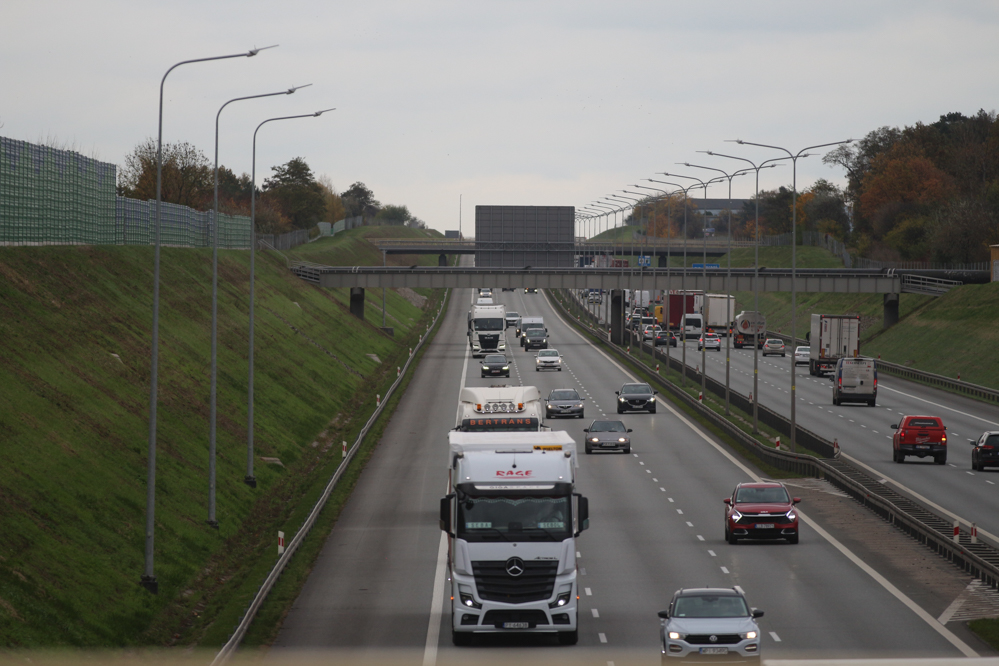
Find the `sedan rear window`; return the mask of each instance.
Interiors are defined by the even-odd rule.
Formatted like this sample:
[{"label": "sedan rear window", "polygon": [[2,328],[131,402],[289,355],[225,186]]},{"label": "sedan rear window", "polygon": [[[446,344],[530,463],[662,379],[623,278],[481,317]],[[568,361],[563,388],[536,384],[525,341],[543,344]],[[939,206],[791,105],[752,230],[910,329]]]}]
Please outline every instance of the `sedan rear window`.
[{"label": "sedan rear window", "polygon": [[737,503],[788,503],[789,499],[786,490],[782,487],[742,487],[737,491],[736,500]]}]

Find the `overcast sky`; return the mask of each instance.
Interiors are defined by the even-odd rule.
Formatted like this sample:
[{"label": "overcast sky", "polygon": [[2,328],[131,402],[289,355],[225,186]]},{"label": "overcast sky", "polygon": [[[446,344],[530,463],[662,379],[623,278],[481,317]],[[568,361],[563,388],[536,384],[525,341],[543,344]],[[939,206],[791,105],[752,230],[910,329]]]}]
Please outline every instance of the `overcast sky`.
[{"label": "overcast sky", "polygon": [[[242,52],[254,46],[281,45],[254,57],[180,66],[166,81],[164,141],[190,141],[212,158],[215,112],[228,99],[314,83],[293,95],[234,103],[222,113],[219,161],[237,172],[250,172],[253,129],[263,119],[336,107],[332,114],[265,125],[258,136],[257,183],[270,175],[270,168],[299,155],[341,191],[357,180],[366,183],[382,203],[400,204],[438,230],[459,228],[459,195],[463,195],[463,231],[474,230],[474,205],[583,205],[663,171],[710,176],[675,164],[683,161],[734,170],[740,163],[696,153],[711,150],[762,160],[777,153],[723,142],[734,138],[795,148],[861,136],[878,127],[932,122],[951,110],[967,114],[999,108],[999,3],[994,1],[680,2],[516,1],[169,0],[3,0],[0,4],[0,134],[19,140],[56,142],[118,165],[137,143],[156,135],[158,88],[165,70],[180,60]],[[815,156],[798,164],[799,188],[821,177],[843,184],[843,174]],[[763,174],[761,188],[791,183],[789,167]],[[736,179],[732,196],[753,196],[752,179]],[[725,185],[712,187],[708,196],[726,197]]]}]

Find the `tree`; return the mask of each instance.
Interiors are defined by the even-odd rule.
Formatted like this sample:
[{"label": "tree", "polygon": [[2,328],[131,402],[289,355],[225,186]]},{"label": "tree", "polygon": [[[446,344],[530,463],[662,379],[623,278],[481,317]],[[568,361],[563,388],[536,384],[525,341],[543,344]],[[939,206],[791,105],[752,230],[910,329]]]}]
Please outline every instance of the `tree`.
[{"label": "tree", "polygon": [[[792,205],[793,195],[792,191],[781,185],[777,190],[766,190],[759,192],[758,198],[759,202],[760,224],[763,233],[774,234],[790,233],[792,225]],[[751,200],[744,204],[744,215],[755,222],[756,202]]]},{"label": "tree", "polygon": [[326,208],[326,199],[322,186],[316,181],[310,168],[303,158],[297,157],[283,165],[272,167],[274,174],[271,178],[265,180],[262,188],[266,198],[278,207],[294,228],[302,229],[311,227],[323,219]]},{"label": "tree", "polygon": [[250,215],[250,200],[252,187],[250,174],[244,173],[237,177],[234,172],[224,166],[219,166],[219,210],[224,213]]},{"label": "tree", "polygon": [[372,191],[362,182],[359,181],[352,184],[341,196],[345,209],[347,217],[363,216],[364,217],[373,217],[378,211],[380,207],[380,203],[375,199]]},{"label": "tree", "polygon": [[893,149],[873,160],[870,168],[862,183],[860,206],[865,218],[871,222],[871,230],[875,239],[882,238],[891,231],[898,222],[904,219],[926,214],[931,208],[946,201],[952,193],[950,179],[924,156],[910,151]]},{"label": "tree", "polygon": [[327,175],[323,174],[316,179],[322,189],[324,199],[326,204],[325,215],[325,221],[332,223],[338,222],[346,217],[345,208],[341,198],[337,192],[331,178]]},{"label": "tree", "polygon": [[395,225],[403,225],[412,218],[408,208],[404,205],[400,206],[394,205],[384,205],[377,213],[374,219],[382,224]]},{"label": "tree", "polygon": [[[845,197],[840,189],[825,179],[819,179],[806,191],[809,196],[799,210],[804,216],[806,228],[829,234],[841,241],[847,238],[849,231],[849,216],[847,212]],[[799,197],[800,205],[804,197]]]},{"label": "tree", "polygon": [[[213,198],[214,177],[212,165],[200,150],[185,142],[164,144],[162,153],[161,200],[198,209],[206,209]],[[118,191],[119,195],[142,200],[156,199],[157,145],[155,139],[149,138],[137,146],[127,155],[119,176]]]}]

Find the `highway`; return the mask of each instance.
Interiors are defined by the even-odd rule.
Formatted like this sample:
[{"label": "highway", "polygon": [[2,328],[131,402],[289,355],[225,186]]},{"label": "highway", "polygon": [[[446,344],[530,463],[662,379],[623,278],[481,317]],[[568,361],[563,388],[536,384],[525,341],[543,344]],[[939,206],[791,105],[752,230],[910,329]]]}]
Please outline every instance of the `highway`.
[{"label": "highway", "polygon": [[[565,357],[564,372],[534,372],[534,353],[524,352],[508,328],[508,355],[515,361],[511,380],[480,379],[477,361],[468,355],[465,314],[473,292],[455,289],[443,326],[432,343],[302,591],[283,624],[271,655],[286,655],[299,650],[341,650],[363,658],[387,649],[403,649],[405,663],[448,664],[493,658],[585,662],[658,662],[658,610],[665,608],[674,589],[687,586],[742,586],[751,604],[767,612],[762,621],[764,658],[827,657],[956,657],[989,652],[963,628],[934,621],[953,599],[932,595],[891,574],[876,572],[844,544],[842,531],[812,522],[807,501],[799,506],[804,517],[800,544],[770,543],[728,545],[723,539],[722,500],[738,482],[756,478],[752,471],[663,400],[657,414],[615,414],[615,391],[631,376],[557,317],[544,295],[495,291],[496,298],[518,313],[544,316],[554,345]],[[444,583],[445,552],[438,524],[438,503],[446,487],[447,432],[454,425],[461,378],[469,385],[536,384],[544,395],[553,388],[576,387],[586,398],[586,418],[548,423],[571,434],[582,447],[582,429],[595,417],[621,418],[632,429],[633,454],[580,455],[578,490],[590,498],[591,528],[579,538],[580,645],[562,648],[546,637],[497,636],[463,649],[451,645],[448,591]],[[906,595],[920,592],[919,604]]]}]

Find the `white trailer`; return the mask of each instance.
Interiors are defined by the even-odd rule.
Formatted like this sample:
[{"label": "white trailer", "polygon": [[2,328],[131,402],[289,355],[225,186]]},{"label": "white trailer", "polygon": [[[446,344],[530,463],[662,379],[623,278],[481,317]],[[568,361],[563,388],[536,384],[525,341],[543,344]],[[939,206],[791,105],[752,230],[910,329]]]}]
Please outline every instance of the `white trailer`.
[{"label": "white trailer", "polygon": [[549,430],[543,423],[543,409],[539,389],[534,386],[489,386],[487,387],[465,387],[460,391],[458,417],[455,428],[465,432],[518,431],[532,431]]},{"label": "white trailer", "polygon": [[506,351],[505,331],[506,327],[506,311],[504,305],[482,305],[476,304],[468,311],[468,338],[473,357],[481,356],[487,353],[500,353]]},{"label": "white trailer", "polygon": [[449,432],[449,488],[440,505],[440,525],[449,537],[448,573],[451,586],[452,641],[457,645],[468,645],[475,633],[556,633],[561,644],[570,645],[578,641],[576,539],[588,526],[588,499],[575,492],[576,444],[565,431],[536,432]]},{"label": "white trailer", "polygon": [[811,314],[809,373],[814,376],[821,376],[835,368],[839,358],[859,358],[860,317],[856,315],[837,315]]},{"label": "white trailer", "polygon": [[704,308],[702,313],[705,318],[705,325],[708,329],[721,335],[727,335],[735,317],[735,298],[724,294],[705,294],[703,300]]}]

